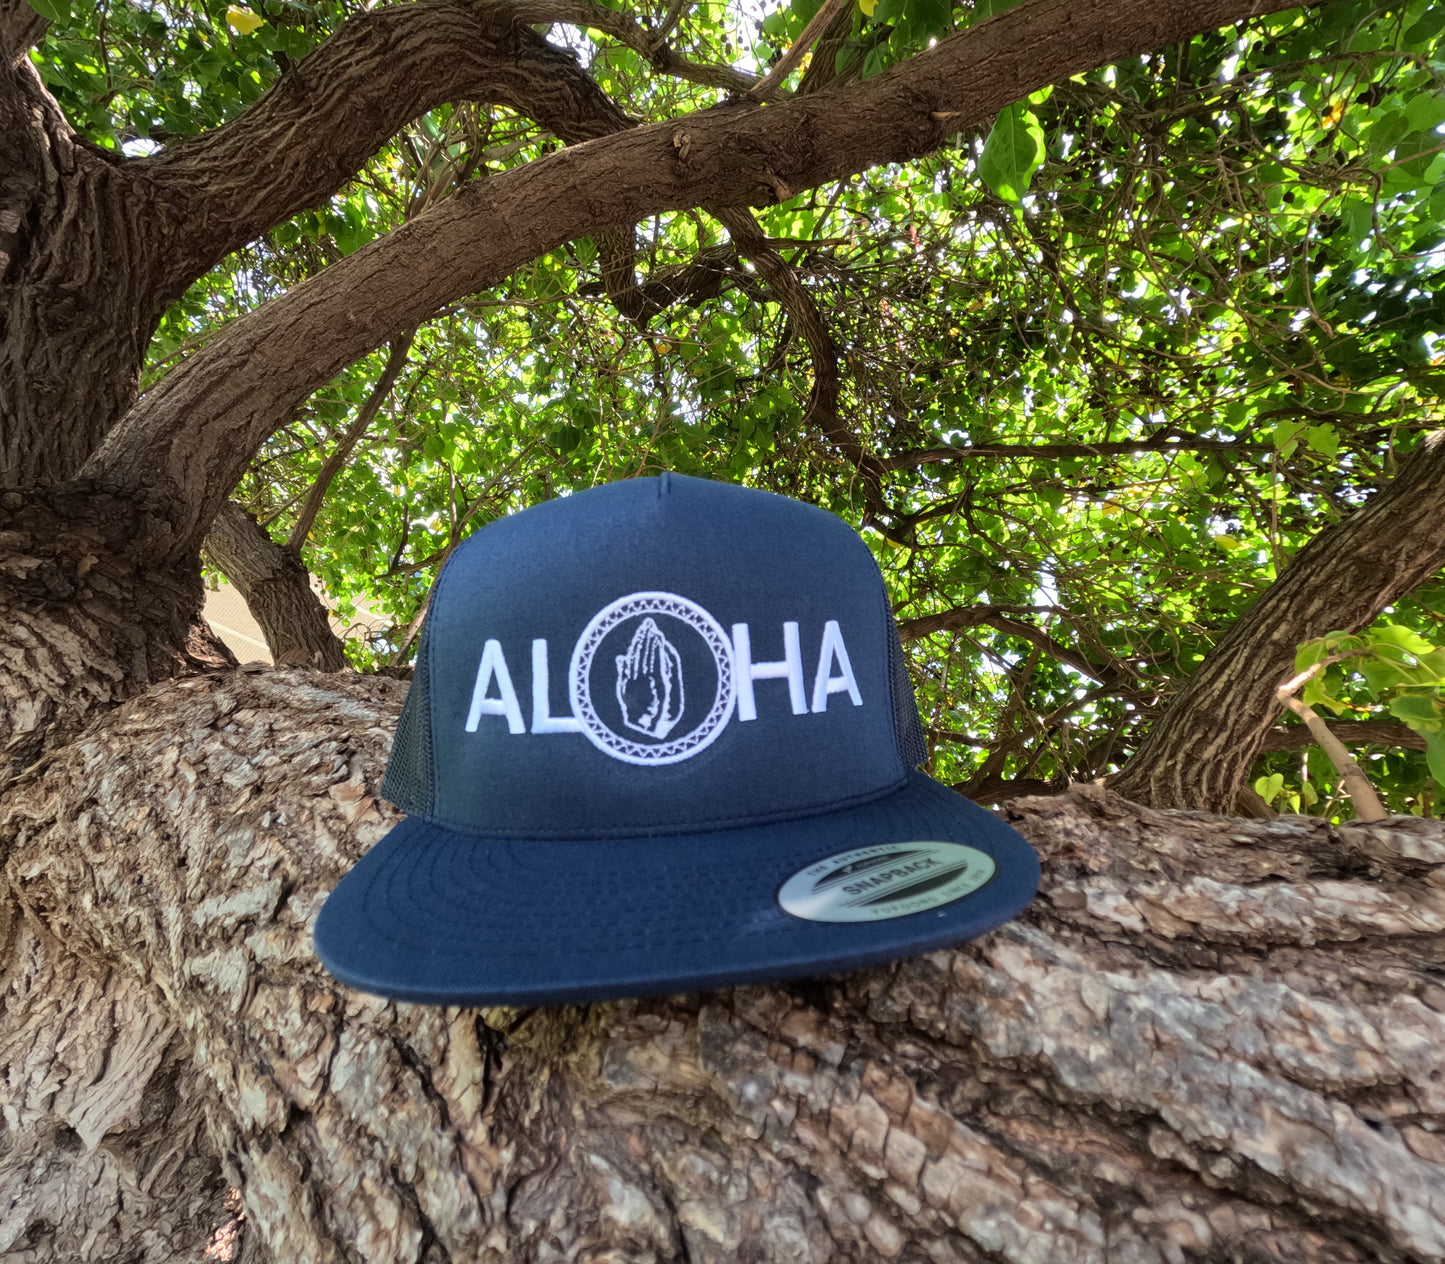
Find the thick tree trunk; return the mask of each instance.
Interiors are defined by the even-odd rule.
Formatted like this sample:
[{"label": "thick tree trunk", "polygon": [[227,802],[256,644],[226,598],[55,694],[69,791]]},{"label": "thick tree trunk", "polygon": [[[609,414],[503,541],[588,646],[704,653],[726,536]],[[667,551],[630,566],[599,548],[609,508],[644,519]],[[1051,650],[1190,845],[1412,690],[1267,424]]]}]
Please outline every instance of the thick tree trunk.
[{"label": "thick tree trunk", "polygon": [[17,53],[30,49],[37,44],[50,24],[49,20],[41,15],[25,0],[0,0],[0,44],[6,45]]},{"label": "thick tree trunk", "polygon": [[274,662],[281,665],[310,666],[327,672],[344,670],[348,665],[342,642],[331,629],[326,608],[312,587],[310,574],[296,552],[276,542],[241,506],[229,501],[224,504],[213,523],[204,546],[209,557],[241,593],[264,636]]},{"label": "thick tree trunk", "polygon": [[94,712],[141,692],[150,684],[174,676],[236,665],[233,657],[200,616],[202,593],[198,560],[161,566],[152,561],[170,535],[169,525],[141,500],[79,482],[40,492],[0,491],[0,608],[6,621],[0,640],[0,782],[79,730]]},{"label": "thick tree trunk", "polygon": [[165,307],[185,286],[161,277],[141,241],[160,234],[170,216],[135,168],[74,134],[25,55],[14,57],[0,43],[0,121],[0,383],[0,487],[34,486],[73,477],[110,427],[134,401],[146,346]]},{"label": "thick tree trunk", "polygon": [[[308,928],[329,886],[397,818],[373,796],[405,685],[386,679],[293,672],[217,673],[152,689],[31,770],[0,808],[0,874],[33,942],[65,946],[64,976],[149,980],[133,1004],[151,1006],[111,1105],[90,1115],[73,1105],[90,1065],[53,1059],[53,1094],[22,1088],[28,1138],[63,1118],[94,1119],[64,1153],[52,1152],[53,1182],[128,1145],[158,1144],[129,1125],[163,1075],[203,1095],[209,1151],[241,1192],[250,1247],[276,1261],[1445,1261],[1445,828],[1411,819],[1331,830],[1323,821],[1286,817],[1267,824],[1135,807],[1093,786],[1053,799],[1014,801],[1009,815],[1044,856],[1040,899],[1018,920],[971,945],[840,978],[690,997],[541,1011],[465,1011],[391,1004],[337,986],[317,967]],[[66,1260],[167,1259],[162,1245],[98,1235]],[[11,1242],[79,1242],[68,1222],[17,1210]],[[7,1034],[35,1025],[46,991],[10,987],[0,1025]],[[11,1109],[4,1109],[0,1190],[22,1176]],[[16,1101],[18,1041],[1,1039],[0,1107]],[[65,1024],[93,1043],[94,1014],[71,1005]],[[162,1189],[219,1191],[194,1171]]]},{"label": "thick tree trunk", "polygon": [[1348,518],[1315,536],[1230,630],[1153,723],[1132,760],[1108,783],[1118,794],[1155,806],[1230,811],[1269,729],[1283,711],[1274,690],[1292,675],[1298,645],[1336,630],[1355,631],[1445,566],[1445,431],[1428,435],[1402,464],[1395,478]]}]

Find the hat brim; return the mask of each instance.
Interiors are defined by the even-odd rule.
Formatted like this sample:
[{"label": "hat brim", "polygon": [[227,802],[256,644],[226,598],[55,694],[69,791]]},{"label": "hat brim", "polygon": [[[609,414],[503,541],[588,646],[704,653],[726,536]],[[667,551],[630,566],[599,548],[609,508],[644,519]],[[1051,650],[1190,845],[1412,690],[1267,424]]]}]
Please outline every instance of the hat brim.
[{"label": "hat brim", "polygon": [[[386,835],[340,882],[322,908],[315,927],[316,950],[327,969],[344,984],[393,999],[451,1005],[526,1005],[580,1002],[685,992],[810,976],[877,964],[947,946],[981,934],[1020,913],[1036,893],[1040,873],[1037,855],[1017,833],[983,809],[922,773],[913,773],[901,790],[863,805],[800,820],[693,834],[598,841],[527,841],[479,837],[409,817]],[[940,907],[880,921],[839,923],[804,920],[784,912],[777,899],[782,883],[815,861],[861,846],[920,840],[966,844],[993,858],[995,875],[979,889]]]}]

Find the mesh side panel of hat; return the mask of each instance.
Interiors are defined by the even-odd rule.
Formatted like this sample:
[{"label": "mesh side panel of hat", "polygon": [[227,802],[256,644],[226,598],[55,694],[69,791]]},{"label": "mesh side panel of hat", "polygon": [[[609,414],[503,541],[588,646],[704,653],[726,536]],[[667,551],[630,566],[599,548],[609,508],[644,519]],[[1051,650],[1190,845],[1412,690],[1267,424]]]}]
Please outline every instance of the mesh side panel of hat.
[{"label": "mesh side panel of hat", "polygon": [[927,760],[928,752],[912,683],[904,656],[896,619],[890,610],[888,617],[890,633],[888,649],[894,726],[901,754],[907,768],[918,768]]},{"label": "mesh side panel of hat", "polygon": [[410,815],[429,816],[434,812],[435,795],[429,698],[429,629],[424,627],[410,690],[401,713],[380,793]]}]

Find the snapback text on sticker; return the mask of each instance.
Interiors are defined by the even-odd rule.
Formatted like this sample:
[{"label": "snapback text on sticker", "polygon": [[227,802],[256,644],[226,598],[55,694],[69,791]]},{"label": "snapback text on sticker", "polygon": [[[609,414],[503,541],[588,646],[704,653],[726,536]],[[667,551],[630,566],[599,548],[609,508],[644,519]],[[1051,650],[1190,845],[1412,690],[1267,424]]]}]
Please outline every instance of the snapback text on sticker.
[{"label": "snapback text on sticker", "polygon": [[997,871],[994,859],[986,853],[966,845],[940,841],[907,841],[858,848],[829,856],[792,875],[778,890],[778,904],[790,915],[808,921],[843,923],[882,921],[935,909],[970,895],[987,884]]}]

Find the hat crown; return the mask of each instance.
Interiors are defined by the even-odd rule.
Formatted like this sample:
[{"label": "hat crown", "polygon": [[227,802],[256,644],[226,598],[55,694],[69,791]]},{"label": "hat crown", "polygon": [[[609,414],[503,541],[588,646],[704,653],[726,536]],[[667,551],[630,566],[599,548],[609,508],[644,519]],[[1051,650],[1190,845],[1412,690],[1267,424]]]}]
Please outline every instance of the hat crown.
[{"label": "hat crown", "polygon": [[736,827],[834,810],[896,791],[924,755],[921,730],[880,573],[866,545],[841,518],[785,497],[707,480],[666,475],[608,485],[555,500],[488,525],[457,548],[437,583],[382,792],[410,815],[478,835],[541,839],[627,837]]}]

